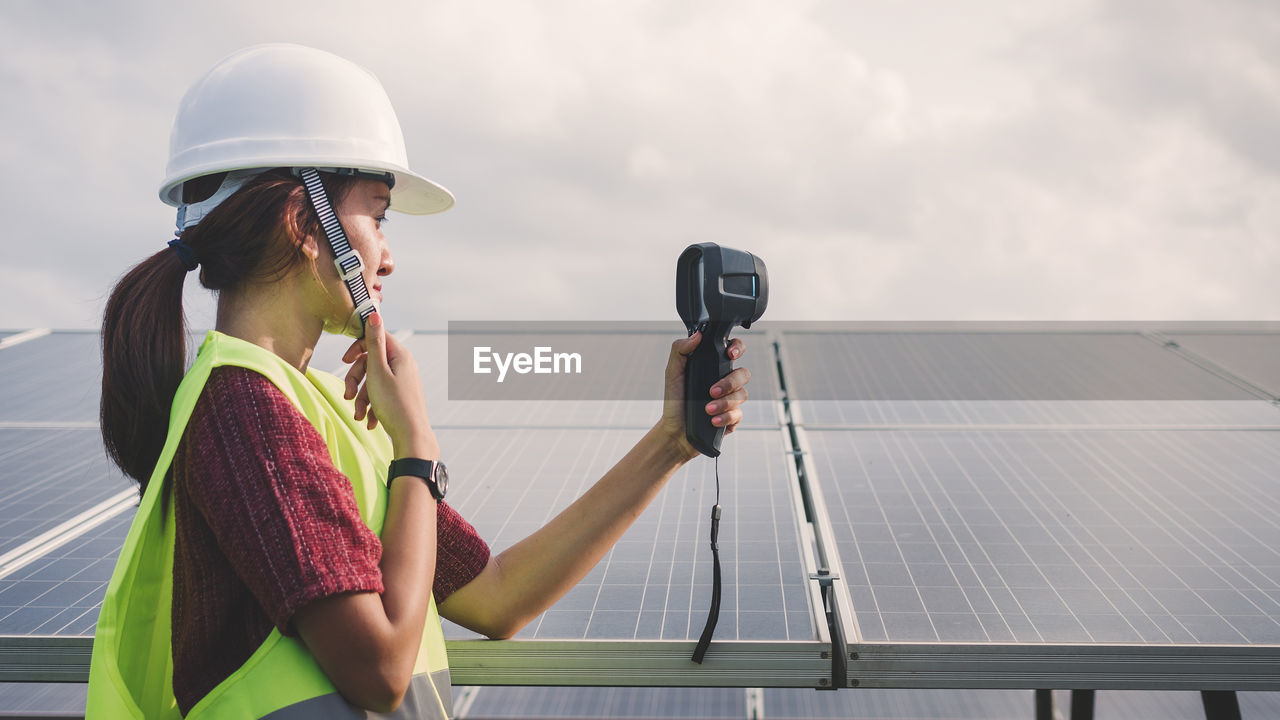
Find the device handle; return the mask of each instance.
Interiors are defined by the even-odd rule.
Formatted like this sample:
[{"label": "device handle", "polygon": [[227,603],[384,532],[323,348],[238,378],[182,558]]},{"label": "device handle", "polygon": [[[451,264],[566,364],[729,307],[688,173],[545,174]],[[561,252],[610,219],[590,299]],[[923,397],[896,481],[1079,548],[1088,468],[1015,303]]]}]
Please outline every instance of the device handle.
[{"label": "device handle", "polygon": [[728,347],[728,336],[733,324],[721,322],[707,322],[697,328],[703,332],[702,340],[688,359],[685,370],[685,417],[686,437],[691,445],[701,453],[713,458],[719,455],[725,428],[712,425],[712,416],[707,414],[705,407],[711,400],[710,387],[734,369],[727,353]]}]

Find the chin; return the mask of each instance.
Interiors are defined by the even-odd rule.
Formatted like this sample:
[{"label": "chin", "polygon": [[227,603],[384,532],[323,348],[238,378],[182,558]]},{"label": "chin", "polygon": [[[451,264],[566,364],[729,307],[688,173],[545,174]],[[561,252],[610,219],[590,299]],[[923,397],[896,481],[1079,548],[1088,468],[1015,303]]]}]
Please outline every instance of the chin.
[{"label": "chin", "polygon": [[362,338],[364,334],[364,327],[362,321],[353,309],[345,319],[326,318],[324,326],[324,332],[338,335],[342,335],[358,339]]}]

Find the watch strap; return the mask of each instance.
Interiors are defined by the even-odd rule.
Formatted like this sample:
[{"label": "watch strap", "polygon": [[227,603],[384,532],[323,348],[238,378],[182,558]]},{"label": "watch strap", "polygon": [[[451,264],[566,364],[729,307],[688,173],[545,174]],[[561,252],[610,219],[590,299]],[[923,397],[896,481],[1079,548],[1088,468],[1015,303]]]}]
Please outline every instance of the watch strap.
[{"label": "watch strap", "polygon": [[444,499],[445,493],[436,480],[436,470],[442,464],[438,461],[426,460],[419,458],[407,457],[394,460],[389,464],[387,483],[389,488],[394,479],[401,476],[411,476],[418,477],[425,481],[433,497],[438,501]]}]

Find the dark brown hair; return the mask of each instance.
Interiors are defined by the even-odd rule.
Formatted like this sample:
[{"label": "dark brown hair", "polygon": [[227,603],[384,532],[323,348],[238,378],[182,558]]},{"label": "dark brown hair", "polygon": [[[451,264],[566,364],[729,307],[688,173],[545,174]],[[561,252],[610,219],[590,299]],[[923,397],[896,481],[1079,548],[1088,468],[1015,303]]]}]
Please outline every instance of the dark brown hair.
[{"label": "dark brown hair", "polygon": [[[138,264],[119,281],[108,299],[102,325],[103,374],[100,413],[101,432],[109,457],[145,489],[161,453],[167,435],[171,405],[186,368],[187,327],[181,299],[187,270],[175,250],[165,248]],[[216,292],[233,290],[247,282],[276,280],[310,258],[301,248],[303,238],[323,236],[300,181],[285,170],[273,170],[251,178],[244,186],[181,236],[200,260],[200,284]],[[183,201],[192,202],[207,198],[219,187],[222,174],[186,182]],[[331,202],[337,207],[353,185],[352,179],[324,173],[323,178]]]}]

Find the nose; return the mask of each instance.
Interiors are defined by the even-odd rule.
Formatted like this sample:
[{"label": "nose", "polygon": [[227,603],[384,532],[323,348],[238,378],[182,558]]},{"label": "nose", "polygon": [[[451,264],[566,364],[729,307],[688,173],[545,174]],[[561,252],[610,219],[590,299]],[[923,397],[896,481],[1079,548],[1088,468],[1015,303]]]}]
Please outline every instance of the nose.
[{"label": "nose", "polygon": [[377,275],[382,276],[386,276],[392,273],[395,268],[395,262],[388,245],[384,240],[381,244],[381,250],[378,268]]}]

